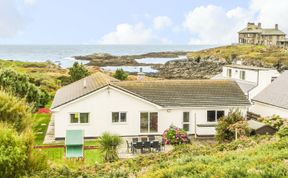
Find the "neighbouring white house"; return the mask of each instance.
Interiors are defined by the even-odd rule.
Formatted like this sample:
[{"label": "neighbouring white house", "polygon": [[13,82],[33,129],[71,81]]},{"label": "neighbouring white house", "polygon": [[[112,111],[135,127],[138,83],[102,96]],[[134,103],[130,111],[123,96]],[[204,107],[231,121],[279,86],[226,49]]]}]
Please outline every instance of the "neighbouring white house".
[{"label": "neighbouring white house", "polygon": [[288,119],[288,71],[285,71],[271,84],[252,99],[253,105],[250,109],[250,111],[265,117],[266,116],[279,115],[280,117]]},{"label": "neighbouring white house", "polygon": [[106,131],[123,136],[156,135],[161,135],[168,128],[172,125],[186,129],[189,134],[204,135],[215,135],[215,127],[219,118],[227,114],[230,110],[239,109],[244,116],[251,104],[235,81],[225,80],[167,80],[145,81],[119,81],[104,74],[99,72],[64,87],[58,90],[52,104],[52,118],[55,122],[55,139],[61,139],[65,138],[66,130],[76,130],[83,129],[85,137],[97,137]]},{"label": "neighbouring white house", "polygon": [[273,82],[280,74],[276,69],[266,68],[252,66],[248,66],[237,64],[233,64],[235,65],[229,65],[223,66],[223,68],[222,73],[218,74],[210,79],[230,79],[236,81],[244,93],[249,99],[250,100],[263,90],[265,88]]}]

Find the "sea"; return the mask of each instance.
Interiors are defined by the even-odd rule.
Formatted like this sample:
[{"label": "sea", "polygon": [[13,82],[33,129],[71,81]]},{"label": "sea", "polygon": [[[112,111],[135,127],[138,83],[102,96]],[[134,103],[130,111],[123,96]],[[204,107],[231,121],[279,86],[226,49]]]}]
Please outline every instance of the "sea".
[{"label": "sea", "polygon": [[[98,53],[108,53],[112,55],[128,55],[143,54],[153,52],[178,51],[195,51],[213,47],[216,47],[212,45],[0,45],[0,59],[9,60],[38,62],[51,61],[59,65],[64,68],[70,67],[76,60],[73,56],[80,56],[93,54]],[[144,59],[138,59],[137,58],[138,62],[147,63],[161,64],[166,62],[170,60],[175,60],[175,58],[146,58]],[[183,59],[183,56],[179,56],[176,60],[179,59]],[[83,63],[87,63],[89,61],[78,61]],[[110,66],[109,65],[107,69],[108,71]],[[117,66],[113,68],[117,69]]]}]

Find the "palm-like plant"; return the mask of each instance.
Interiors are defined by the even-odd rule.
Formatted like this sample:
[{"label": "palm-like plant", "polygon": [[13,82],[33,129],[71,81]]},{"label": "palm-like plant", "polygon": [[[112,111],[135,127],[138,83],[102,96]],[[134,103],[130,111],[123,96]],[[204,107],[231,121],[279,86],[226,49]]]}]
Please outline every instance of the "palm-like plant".
[{"label": "palm-like plant", "polygon": [[104,160],[107,162],[112,162],[119,159],[117,150],[120,145],[122,142],[122,141],[121,137],[117,136],[118,135],[113,135],[105,131],[99,139],[100,149],[101,151],[104,155]]}]

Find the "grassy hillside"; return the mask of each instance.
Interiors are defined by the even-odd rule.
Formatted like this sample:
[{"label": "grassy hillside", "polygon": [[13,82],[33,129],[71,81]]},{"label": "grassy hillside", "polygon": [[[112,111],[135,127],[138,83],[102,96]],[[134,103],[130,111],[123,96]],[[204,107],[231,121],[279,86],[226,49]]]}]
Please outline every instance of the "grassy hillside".
[{"label": "grassy hillside", "polygon": [[273,47],[268,47],[257,45],[232,45],[230,46],[225,46],[214,48],[199,51],[190,53],[188,55],[189,58],[195,58],[199,57],[204,58],[218,58],[226,61],[232,58],[243,59],[241,60],[248,61],[262,61],[268,64],[270,64],[274,65],[280,62],[286,65],[288,65],[288,50],[286,49],[279,48]]},{"label": "grassy hillside", "polygon": [[59,68],[58,66],[50,62],[24,62],[16,61],[4,60],[0,60],[0,69],[3,68],[11,68],[19,72],[25,73],[29,75],[29,77],[33,78],[40,86],[48,90],[48,91],[53,92],[59,87],[59,81],[58,79],[59,77],[67,75],[67,71],[68,70]]}]

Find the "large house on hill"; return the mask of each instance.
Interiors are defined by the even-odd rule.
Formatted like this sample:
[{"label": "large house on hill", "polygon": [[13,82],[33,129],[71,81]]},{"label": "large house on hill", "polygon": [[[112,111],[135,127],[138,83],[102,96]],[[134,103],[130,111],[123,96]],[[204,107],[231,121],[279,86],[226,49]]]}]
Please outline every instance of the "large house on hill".
[{"label": "large house on hill", "polygon": [[156,135],[161,135],[169,126],[173,125],[185,129],[190,134],[201,135],[214,135],[218,119],[233,109],[239,109],[244,116],[251,104],[235,81],[227,80],[168,80],[146,81],[119,81],[102,73],[96,73],[73,83],[58,90],[54,99],[52,106],[52,117],[55,123],[55,139],[63,139],[67,130],[79,129],[84,130],[85,137],[97,137],[106,131],[123,136]]},{"label": "large house on hill", "polygon": [[223,66],[222,73],[218,74],[210,79],[218,79],[222,80],[224,79],[233,80],[237,83],[244,93],[250,100],[263,90],[265,88],[273,82],[280,74],[276,69],[258,67],[252,66],[248,66],[237,64],[232,64],[234,65],[229,65]]},{"label": "large house on hill", "polygon": [[286,34],[283,31],[279,30],[278,24],[275,25],[275,28],[262,28],[261,23],[258,23],[258,26],[253,23],[248,23],[246,28],[245,28],[239,32],[238,31],[239,37],[239,43],[242,44],[249,44],[262,45],[271,46],[288,47],[288,38],[286,38]]},{"label": "large house on hill", "polygon": [[252,99],[253,105],[250,110],[253,112],[262,116],[266,116],[279,115],[280,117],[288,119],[288,71],[285,71],[276,80],[257,95]]}]

